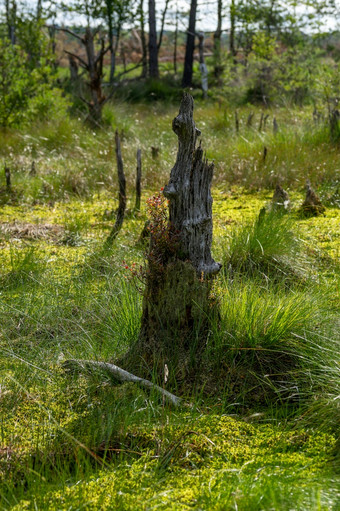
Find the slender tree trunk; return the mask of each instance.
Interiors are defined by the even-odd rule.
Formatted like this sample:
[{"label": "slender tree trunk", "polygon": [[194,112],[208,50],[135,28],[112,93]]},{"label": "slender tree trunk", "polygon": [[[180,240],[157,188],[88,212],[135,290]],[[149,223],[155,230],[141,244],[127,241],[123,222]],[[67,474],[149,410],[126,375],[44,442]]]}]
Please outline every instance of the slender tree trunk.
[{"label": "slender tree trunk", "polygon": [[191,87],[192,85],[193,63],[195,43],[195,30],[196,22],[197,4],[197,0],[191,0],[191,3],[189,19],[189,25],[187,35],[186,51],[185,56],[184,69],[182,81],[182,87]]},{"label": "slender tree trunk", "polygon": [[174,70],[175,76],[177,73],[177,50],[178,32],[178,7],[177,5],[176,12],[176,20],[174,38],[174,49],[173,60]]},{"label": "slender tree trunk", "polygon": [[142,66],[142,72],[141,77],[146,79],[148,66],[147,59],[147,47],[145,31],[145,23],[144,12],[143,8],[144,0],[141,0],[139,9],[140,11],[140,20],[141,34]]},{"label": "slender tree trunk", "polygon": [[6,184],[6,189],[9,193],[11,190],[11,173],[9,167],[8,168],[6,164],[4,169]]},{"label": "slender tree trunk", "polygon": [[222,0],[218,0],[217,9],[217,17],[218,21],[216,30],[214,34],[214,75],[217,80],[219,85],[221,75],[223,71],[221,61],[221,46],[222,24]]},{"label": "slender tree trunk", "polygon": [[230,6],[230,35],[229,46],[231,57],[232,55],[233,62],[236,66],[237,63],[237,59],[236,58],[237,54],[235,44],[235,39],[236,17],[236,13],[235,0],[232,0]]},{"label": "slender tree trunk", "polygon": [[158,47],[157,42],[156,21],[156,17],[155,0],[149,0],[149,73],[150,77],[155,78],[159,78],[158,59]]},{"label": "slender tree trunk", "polygon": [[141,184],[142,170],[142,166],[141,149],[137,149],[137,158],[136,179],[136,198],[135,209],[136,211],[140,211],[141,196]]},{"label": "slender tree trunk", "polygon": [[115,54],[114,41],[113,28],[111,14],[109,11],[108,16],[108,33],[110,50],[110,67],[109,82],[112,87],[113,84],[114,77],[115,71]]},{"label": "slender tree trunk", "polygon": [[206,98],[208,89],[208,72],[204,57],[204,32],[200,32],[198,33],[199,43],[199,60],[200,64],[201,80],[203,95],[204,98]]},{"label": "slender tree trunk", "polygon": [[221,265],[215,262],[211,255],[212,231],[212,200],[210,189],[214,166],[205,160],[201,144],[196,148],[196,140],[200,133],[196,128],[193,118],[193,99],[189,94],[185,94],[182,99],[179,115],[173,120],[173,130],[178,138],[178,152],[176,162],[171,172],[169,183],[164,190],[164,195],[169,201],[169,235],[167,248],[158,243],[151,229],[148,275],[144,295],[141,328],[139,340],[123,360],[125,367],[131,367],[143,372],[143,365],[156,368],[161,372],[166,362],[172,377],[184,376],[199,365],[201,356],[205,346],[207,333],[212,314],[217,312],[211,301],[210,296],[212,277],[219,272]]},{"label": "slender tree trunk", "polygon": [[162,14],[161,27],[160,32],[159,39],[157,47],[158,47],[158,53],[161,46],[163,37],[165,21],[167,11],[170,0],[166,0],[165,2],[165,6]]},{"label": "slender tree trunk", "polygon": [[[101,62],[96,59],[94,45],[94,39],[92,31],[90,27],[87,27],[84,39],[84,44],[86,49],[88,69],[90,78],[91,103],[90,104],[90,118],[96,123],[101,123],[102,106],[104,98],[102,92],[102,75],[103,71],[102,66],[102,58]],[[102,41],[102,52],[104,51]]]},{"label": "slender tree trunk", "polygon": [[17,8],[17,4],[15,0],[9,1],[11,0],[6,0],[5,3],[6,14],[6,18],[8,37],[12,45],[16,45],[16,32],[15,34],[16,28]]},{"label": "slender tree trunk", "polygon": [[37,0],[36,15],[37,22],[38,21],[40,21],[42,16],[42,0]]}]

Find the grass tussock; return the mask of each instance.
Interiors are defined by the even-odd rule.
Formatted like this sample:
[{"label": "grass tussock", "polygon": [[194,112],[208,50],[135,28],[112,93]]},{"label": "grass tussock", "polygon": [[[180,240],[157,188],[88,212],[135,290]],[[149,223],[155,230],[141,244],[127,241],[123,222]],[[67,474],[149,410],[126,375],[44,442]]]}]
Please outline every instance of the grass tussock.
[{"label": "grass tussock", "polygon": [[257,219],[245,225],[236,227],[230,236],[230,242],[224,257],[224,265],[227,272],[229,271],[251,275],[262,275],[265,279],[282,281],[301,280],[307,277],[310,264],[306,259],[302,242],[295,228],[295,222],[291,215],[275,210],[268,212],[262,209]]}]

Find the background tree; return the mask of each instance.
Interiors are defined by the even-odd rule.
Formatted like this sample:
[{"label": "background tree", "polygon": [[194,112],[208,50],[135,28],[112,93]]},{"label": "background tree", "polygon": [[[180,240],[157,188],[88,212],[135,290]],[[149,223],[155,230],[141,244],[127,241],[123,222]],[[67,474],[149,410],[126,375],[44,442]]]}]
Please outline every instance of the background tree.
[{"label": "background tree", "polygon": [[17,11],[17,2],[14,0],[5,0],[5,5],[6,19],[8,38],[13,46],[16,42],[16,33]]},{"label": "background tree", "polygon": [[108,31],[109,49],[110,53],[110,66],[109,81],[112,86],[114,78],[116,65],[116,55],[118,48],[121,33],[123,25],[129,18],[131,14],[131,0],[104,0],[104,4],[102,6],[103,17]]},{"label": "background tree", "polygon": [[156,11],[155,0],[149,0],[148,4],[149,8],[149,41],[148,45],[149,51],[149,73],[150,77],[155,78],[159,78],[158,57],[158,45],[157,41],[156,18]]},{"label": "background tree", "polygon": [[222,0],[217,0],[217,25],[216,30],[214,34],[214,74],[215,77],[220,84],[220,77],[222,73],[223,69],[221,61],[221,47],[222,25]]},{"label": "background tree", "polygon": [[195,43],[196,26],[197,6],[197,0],[191,0],[190,9],[188,30],[187,31],[187,35],[185,55],[184,68],[182,82],[183,87],[192,87],[193,63]]}]

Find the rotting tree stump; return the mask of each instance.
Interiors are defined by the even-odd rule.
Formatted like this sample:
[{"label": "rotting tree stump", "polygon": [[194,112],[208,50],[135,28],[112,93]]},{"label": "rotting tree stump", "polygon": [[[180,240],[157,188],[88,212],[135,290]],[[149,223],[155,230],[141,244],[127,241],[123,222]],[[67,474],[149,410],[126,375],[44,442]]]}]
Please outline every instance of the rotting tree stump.
[{"label": "rotting tree stump", "polygon": [[309,180],[307,180],[306,185],[306,196],[304,201],[300,208],[302,215],[306,217],[317,216],[321,215],[325,213],[326,209],[323,205],[319,197],[313,189]]},{"label": "rotting tree stump", "polygon": [[272,211],[281,212],[285,212],[289,211],[290,207],[290,201],[288,192],[282,188],[279,184],[277,184],[275,189],[271,203],[271,209]]},{"label": "rotting tree stump", "polygon": [[[200,132],[196,129],[193,117],[193,98],[185,93],[182,100],[179,115],[173,120],[173,129],[178,137],[179,146],[176,162],[171,172],[170,180],[164,191],[164,195],[169,201],[169,221],[165,235],[166,243],[156,247],[159,240],[151,230],[147,278],[143,301],[143,310],[140,334],[137,342],[118,363],[123,369],[114,364],[88,360],[67,360],[62,364],[67,371],[80,371],[86,374],[99,371],[110,374],[116,382],[133,381],[145,388],[152,389],[162,395],[163,399],[176,406],[183,404],[182,400],[164,389],[165,379],[165,363],[167,376],[171,382],[189,381],[200,373],[200,367],[209,332],[210,321],[218,316],[218,307],[211,295],[213,276],[219,272],[221,265],[213,260],[211,254],[212,232],[212,199],[210,190],[213,173],[213,164],[209,164],[204,157],[201,145],[196,148],[196,142]],[[162,378],[163,386],[161,387],[142,376]],[[131,374],[126,369],[138,374]]]},{"label": "rotting tree stump", "polygon": [[200,143],[196,148],[196,143],[200,132],[195,126],[193,118],[193,98],[185,92],[181,103],[179,114],[173,121],[173,130],[178,138],[178,152],[176,162],[172,170],[169,182],[164,189],[164,196],[169,200],[169,245],[157,260],[157,269],[155,273],[152,259],[156,241],[151,234],[146,285],[143,300],[143,309],[140,334],[137,342],[119,364],[140,373],[153,371],[161,374],[165,363],[170,369],[170,378],[187,377],[190,372],[197,369],[205,347],[211,319],[218,314],[218,308],[211,297],[212,277],[219,272],[221,265],[213,260],[211,253],[212,235],[213,231],[211,185],[214,165],[206,160]]}]

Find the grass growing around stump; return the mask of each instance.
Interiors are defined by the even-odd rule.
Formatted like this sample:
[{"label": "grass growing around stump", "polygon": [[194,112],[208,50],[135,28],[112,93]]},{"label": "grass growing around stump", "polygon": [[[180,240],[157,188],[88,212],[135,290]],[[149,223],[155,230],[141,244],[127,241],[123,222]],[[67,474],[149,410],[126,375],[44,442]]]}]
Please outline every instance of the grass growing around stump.
[{"label": "grass growing around stump", "polygon": [[[115,509],[160,508],[259,509],[311,508],[336,509],[339,486],[335,438],[339,417],[339,348],[336,334],[338,298],[335,290],[339,274],[324,267],[319,250],[305,258],[306,244],[293,241],[291,252],[282,227],[287,221],[294,240],[300,221],[292,215],[262,229],[277,234],[276,244],[265,244],[266,235],[254,230],[254,223],[238,236],[263,236],[262,247],[269,259],[278,257],[283,246],[286,260],[297,258],[314,269],[321,267],[318,279],[309,278],[310,272],[286,286],[286,277],[281,270],[263,277],[255,268],[263,268],[262,250],[252,252],[253,265],[249,276],[241,265],[216,282],[216,297],[221,303],[221,318],[210,330],[203,369],[186,399],[194,403],[193,410],[175,411],[163,406],[158,396],[148,395],[131,384],[116,387],[106,378],[65,377],[59,364],[64,358],[75,357],[115,360],[137,339],[141,310],[141,296],[135,284],[127,276],[122,261],[141,261],[141,249],[136,243],[145,218],[131,216],[111,250],[102,249],[111,220],[99,220],[111,204],[91,201],[75,205],[80,220],[65,226],[65,217],[70,215],[72,204],[56,204],[54,214],[49,207],[37,206],[36,212],[25,208],[21,212],[26,221],[38,214],[42,220],[50,222],[56,212],[57,223],[75,234],[83,243],[64,243],[65,229],[55,232],[52,237],[33,238],[27,247],[25,239],[9,239],[9,231],[2,240],[1,355],[1,449],[0,453],[1,505],[3,509],[49,509],[90,508]],[[217,238],[216,250],[248,256],[250,243],[236,242],[233,236]],[[248,216],[255,222],[264,197],[254,197]],[[238,219],[237,201],[229,198],[215,204],[234,206],[228,213]],[[308,236],[317,232],[322,218],[308,222]],[[10,223],[12,210],[9,206],[2,211],[3,219]],[[224,226],[223,222],[217,211],[217,231]],[[23,277],[12,282],[13,271]],[[334,253],[334,237],[329,254]],[[229,236],[234,225],[227,225]]]}]

